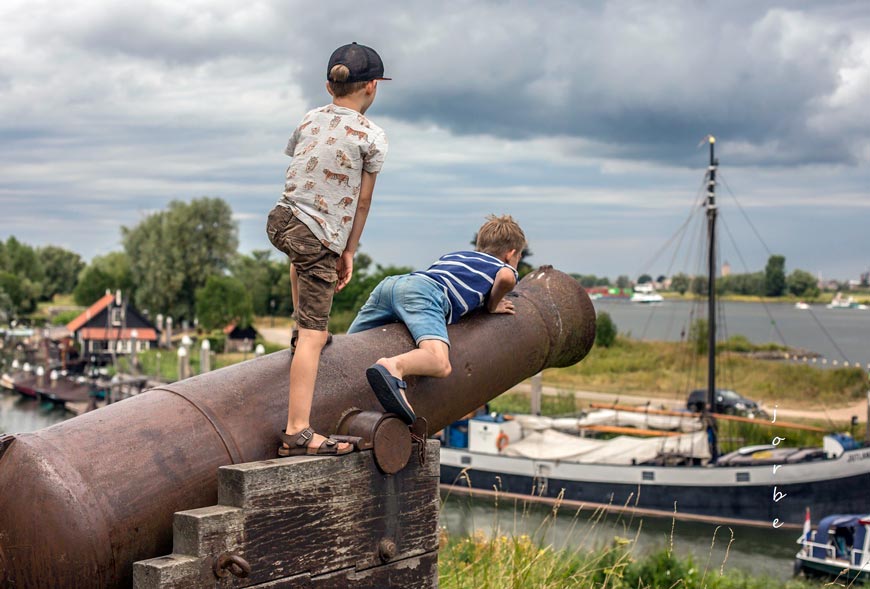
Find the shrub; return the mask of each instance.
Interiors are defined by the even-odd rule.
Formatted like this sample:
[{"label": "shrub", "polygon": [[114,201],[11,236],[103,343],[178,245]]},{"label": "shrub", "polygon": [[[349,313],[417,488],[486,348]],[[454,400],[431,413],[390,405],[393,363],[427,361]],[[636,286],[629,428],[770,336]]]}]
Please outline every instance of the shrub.
[{"label": "shrub", "polygon": [[602,311],[597,314],[596,323],[596,330],[595,343],[596,345],[608,348],[612,346],[616,338],[617,332],[617,327],[608,313]]}]

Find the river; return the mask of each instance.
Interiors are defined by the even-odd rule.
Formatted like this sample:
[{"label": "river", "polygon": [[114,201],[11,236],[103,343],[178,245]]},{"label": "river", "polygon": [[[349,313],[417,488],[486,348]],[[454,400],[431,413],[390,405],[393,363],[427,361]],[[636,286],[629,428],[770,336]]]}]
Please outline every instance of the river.
[{"label": "river", "polygon": [[[848,309],[828,309],[823,305],[812,305],[809,310],[797,309],[793,304],[763,303],[721,302],[721,312],[719,335],[731,336],[739,334],[758,344],[773,342],[817,353],[827,361],[826,366],[832,366],[835,360],[839,366],[845,361],[859,364],[870,370],[870,310]],[[706,301],[699,306],[691,301],[671,300],[649,305],[633,303],[625,301],[599,299],[593,303],[597,311],[604,311],[610,314],[621,334],[644,340],[680,341],[682,334],[688,334],[693,308],[697,317],[706,317]],[[822,365],[820,357],[816,365]]]}]

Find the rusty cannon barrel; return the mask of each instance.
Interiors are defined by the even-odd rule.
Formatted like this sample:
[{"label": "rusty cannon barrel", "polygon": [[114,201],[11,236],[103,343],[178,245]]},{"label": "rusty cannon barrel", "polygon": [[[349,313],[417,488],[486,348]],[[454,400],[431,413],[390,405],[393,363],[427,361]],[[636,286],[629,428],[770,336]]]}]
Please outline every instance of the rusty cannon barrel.
[{"label": "rusty cannon barrel", "polygon": [[[0,587],[117,587],[132,584],[132,562],[171,553],[173,512],[216,504],[218,466],[273,458],[286,417],[290,351],[283,351],[149,391],[129,399],[33,433],[0,437]],[[594,341],[595,313],[587,294],[573,278],[551,268],[542,268],[526,276],[512,293],[517,315],[476,315],[450,327],[452,375],[444,379],[408,378],[408,396],[417,413],[428,420],[430,431],[435,432],[544,368],[573,365],[587,354]],[[312,413],[312,424],[319,432],[333,433],[349,410],[382,411],[367,383],[364,370],[379,358],[409,351],[414,344],[404,326],[396,324],[349,336],[338,336],[323,352]]]}]

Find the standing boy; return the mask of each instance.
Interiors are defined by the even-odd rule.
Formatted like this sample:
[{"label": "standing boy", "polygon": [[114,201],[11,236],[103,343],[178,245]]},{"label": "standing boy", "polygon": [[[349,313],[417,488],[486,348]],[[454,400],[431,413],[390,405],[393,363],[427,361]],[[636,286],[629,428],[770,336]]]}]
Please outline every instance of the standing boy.
[{"label": "standing boy", "polygon": [[342,289],[351,279],[354,256],[369,210],[377,173],[381,170],[387,149],[387,140],[383,130],[363,116],[376,97],[378,80],[385,80],[383,63],[377,53],[369,47],[354,43],[335,49],[328,63],[326,88],[333,99],[332,103],[307,113],[289,140],[285,153],[293,158],[287,171],[283,195],[268,216],[267,233],[272,244],[287,255],[291,263],[292,295],[298,329],[298,338],[290,370],[288,418],[278,451],[279,456],[307,454],[336,455],[352,451],[352,445],[318,435],[310,428],[310,414],[320,355],[328,337],[327,326],[334,292]]},{"label": "standing boy", "polygon": [[411,424],[417,419],[405,395],[406,384],[403,379],[409,375],[445,377],[451,373],[447,327],[475,309],[485,307],[488,312],[514,314],[514,304],[503,297],[515,287],[518,278],[517,267],[526,243],[523,231],[511,216],[490,217],[478,232],[475,251],[460,251],[444,255],[426,270],[386,278],[376,287],[348,330],[349,334],[396,322],[404,322],[417,346],[415,350],[393,357],[380,359],[366,371],[367,380],[384,408]]}]

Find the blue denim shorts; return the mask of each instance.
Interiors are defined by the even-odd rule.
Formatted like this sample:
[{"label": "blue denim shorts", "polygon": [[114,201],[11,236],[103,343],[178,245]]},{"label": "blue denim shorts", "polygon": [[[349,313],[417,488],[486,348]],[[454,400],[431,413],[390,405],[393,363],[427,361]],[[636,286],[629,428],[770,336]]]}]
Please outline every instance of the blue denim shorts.
[{"label": "blue denim shorts", "polygon": [[400,321],[405,324],[417,345],[423,340],[439,340],[449,344],[447,332],[447,320],[450,310],[450,302],[442,288],[432,281],[422,276],[406,274],[386,278],[375,288],[348,330],[348,334],[364,331]]}]

